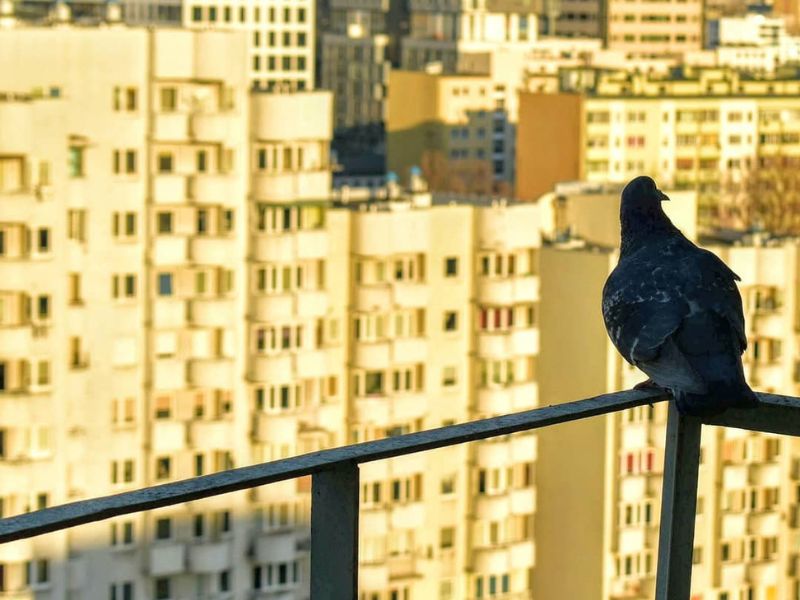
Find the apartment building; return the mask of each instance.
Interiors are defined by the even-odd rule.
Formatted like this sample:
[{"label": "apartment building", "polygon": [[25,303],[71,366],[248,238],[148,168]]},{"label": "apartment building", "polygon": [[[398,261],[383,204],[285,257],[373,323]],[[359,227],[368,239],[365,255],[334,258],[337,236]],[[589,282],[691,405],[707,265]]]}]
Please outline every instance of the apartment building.
[{"label": "apartment building", "polygon": [[249,83],[256,89],[286,92],[312,90],[315,84],[316,4],[313,0],[236,0],[221,3],[208,0],[155,2],[150,0],[123,0],[122,5],[125,21],[133,25],[149,25],[173,27],[185,27],[195,30],[241,31],[245,33],[248,50],[245,60]]},{"label": "apartment building", "polygon": [[423,70],[430,65],[444,74],[451,74],[487,71],[489,56],[498,47],[525,47],[538,38],[537,15],[545,12],[543,2],[521,3],[505,0],[478,0],[467,5],[455,0],[441,3],[432,3],[425,0],[413,0],[409,3],[410,27],[408,35],[402,42],[401,68],[408,70]]},{"label": "apartment building", "polygon": [[[537,206],[433,199],[419,188],[412,198],[343,205],[330,202],[331,96],[325,92],[270,94],[250,91],[243,34],[160,28],[16,26],[0,35],[0,55],[18,57],[14,69],[0,73],[0,256],[0,464],[5,474],[0,487],[2,516],[336,446],[537,406],[539,212]],[[39,538],[7,544],[0,549],[0,592],[19,598],[64,597],[128,599],[308,597],[309,479],[304,479],[96,523]],[[534,558],[535,436],[527,434],[366,465],[362,469],[361,595],[367,600],[529,595]]]},{"label": "apartment building", "polygon": [[530,201],[549,191],[557,181],[577,180],[622,182],[640,174],[649,174],[664,185],[682,189],[698,189],[701,193],[701,221],[713,216],[727,185],[742,181],[759,169],[785,168],[793,164],[800,128],[797,79],[794,73],[783,71],[772,76],[748,75],[730,69],[686,68],[668,75],[651,75],[577,68],[562,71],[558,93],[521,93],[518,134],[516,195]]},{"label": "apartment building", "polygon": [[510,183],[510,151],[506,144],[507,113],[505,109],[505,89],[496,89],[491,77],[474,75],[441,75],[408,71],[393,71],[390,76],[391,88],[387,109],[387,169],[405,179],[413,166],[420,167],[431,188],[437,191],[452,191],[490,194],[503,182]]},{"label": "apartment building", "polygon": [[[644,600],[654,596],[661,484],[667,405],[660,404],[538,433],[537,474],[538,500],[535,521],[537,560],[534,572],[534,597],[591,597]],[[793,438],[710,427],[703,431],[694,554],[692,600],[797,598],[798,591],[797,550],[797,496],[800,449]],[[631,387],[645,376],[624,363],[605,337],[598,302],[604,280],[616,262],[616,249],[608,243],[608,233],[617,227],[618,190],[590,185],[565,186],[543,200],[555,205],[553,212],[582,223],[580,237],[542,248],[540,274],[542,289],[539,394],[556,402]],[[742,278],[741,286],[750,346],[744,357],[748,379],[756,389],[795,395],[797,388],[795,323],[798,282],[798,241],[757,236],[743,238],[733,245],[708,240],[706,247],[719,254]],[[672,192],[671,217],[691,238],[694,234],[689,222],[696,202],[688,192]],[[574,318],[550,327],[565,305]],[[574,377],[576,348],[580,346],[580,377]],[[559,576],[566,571],[585,574],[580,579]],[[565,465],[564,446],[571,448],[570,466]]]}]

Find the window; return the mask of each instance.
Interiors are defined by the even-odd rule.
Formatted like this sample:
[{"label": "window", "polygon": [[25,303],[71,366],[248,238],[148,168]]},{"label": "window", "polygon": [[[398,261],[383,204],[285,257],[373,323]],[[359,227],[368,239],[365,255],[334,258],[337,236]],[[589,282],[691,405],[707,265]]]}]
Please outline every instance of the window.
[{"label": "window", "polygon": [[163,296],[171,296],[173,292],[173,281],[171,273],[158,273],[158,295]]},{"label": "window", "polygon": [[162,480],[167,479],[171,477],[171,457],[158,457],[156,460],[156,471],[155,476],[156,480]]},{"label": "window", "polygon": [[69,300],[70,304],[82,304],[81,289],[81,275],[78,273],[69,273],[68,278]]},{"label": "window", "polygon": [[133,482],[134,478],[134,462],[131,458],[124,460],[116,460],[111,462],[111,480],[112,484],[129,483]]},{"label": "window", "polygon": [[134,588],[132,582],[124,582],[117,584],[111,584],[110,591],[110,600],[134,600]]},{"label": "window", "polygon": [[32,561],[26,561],[26,582],[31,585],[43,585],[49,583],[49,560],[45,559],[40,559]]},{"label": "window", "polygon": [[446,311],[444,314],[444,331],[457,331],[457,318],[458,314],[454,311]]},{"label": "window", "polygon": [[456,367],[452,366],[448,366],[443,368],[443,372],[442,385],[446,387],[450,387],[455,385],[457,380],[456,375]]},{"label": "window", "polygon": [[445,527],[440,530],[440,549],[448,549],[454,546],[455,531],[455,527]]},{"label": "window", "polygon": [[68,152],[68,173],[70,177],[75,178],[82,177],[85,175],[84,168],[84,147],[74,145],[69,147]]},{"label": "window", "polygon": [[37,384],[41,386],[45,386],[50,384],[50,362],[45,360],[41,361],[38,361],[37,368]]},{"label": "window", "polygon": [[123,522],[111,522],[111,546],[130,545],[134,542],[134,529],[132,521],[127,521]]},{"label": "window", "polygon": [[160,104],[162,112],[174,112],[177,108],[177,90],[173,87],[165,87],[160,89]]},{"label": "window", "polygon": [[194,22],[198,22],[202,20],[202,7],[197,6],[193,6],[195,7],[192,7],[192,19]]},{"label": "window", "polygon": [[161,234],[173,233],[173,216],[172,212],[163,211],[157,213],[157,232]]},{"label": "window", "polygon": [[219,592],[227,592],[231,590],[231,575],[229,570],[219,572]]},{"label": "window", "polygon": [[85,227],[86,219],[86,209],[69,209],[67,212],[67,223],[68,227],[67,234],[68,239],[84,242],[86,241]]},{"label": "window", "polygon": [[193,516],[193,536],[197,538],[205,536],[205,518],[203,514],[198,514]]},{"label": "window", "polygon": [[159,173],[171,173],[173,170],[173,157],[171,153],[161,152],[158,156],[157,163]]},{"label": "window", "polygon": [[38,251],[42,253],[46,253],[50,251],[50,230],[47,228],[39,228],[37,235],[37,247]]},{"label": "window", "polygon": [[171,596],[171,588],[170,583],[171,583],[169,578],[157,578],[154,583],[154,596],[155,600],[170,600]]},{"label": "window", "polygon": [[157,518],[155,524],[155,538],[159,540],[166,540],[172,538],[172,520],[169,518]]},{"label": "window", "polygon": [[198,150],[196,156],[196,167],[198,172],[202,173],[207,171],[208,167],[208,158],[207,151],[203,150]]},{"label": "window", "polygon": [[208,211],[204,209],[198,209],[196,216],[197,223],[196,224],[197,234],[204,234],[208,232]]},{"label": "window", "polygon": [[457,276],[458,272],[458,259],[455,257],[449,257],[445,259],[445,277],[453,277]]},{"label": "window", "polygon": [[50,299],[49,295],[40,295],[37,299],[37,317],[42,320],[49,319],[50,315]]}]

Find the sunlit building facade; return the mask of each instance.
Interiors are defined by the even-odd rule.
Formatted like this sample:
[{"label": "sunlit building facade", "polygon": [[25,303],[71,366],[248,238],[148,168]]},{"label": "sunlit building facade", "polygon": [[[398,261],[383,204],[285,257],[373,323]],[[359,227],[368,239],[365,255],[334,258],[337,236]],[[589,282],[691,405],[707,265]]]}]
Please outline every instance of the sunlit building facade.
[{"label": "sunlit building facade", "polygon": [[800,129],[800,88],[794,72],[766,77],[741,74],[729,68],[686,68],[673,75],[650,75],[577,68],[561,71],[558,93],[521,93],[515,190],[518,197],[533,200],[550,190],[557,181],[584,180],[599,182],[622,182],[640,174],[649,174],[664,185],[701,191],[701,220],[710,216],[721,193],[760,169],[791,167],[796,159]]},{"label": "sunlit building facade", "polygon": [[[0,73],[0,187],[4,208],[0,221],[0,446],[2,516],[338,446],[537,406],[539,210],[537,206],[433,200],[420,186],[412,197],[393,195],[382,203],[335,205],[330,201],[331,96],[327,91],[277,95],[250,91],[244,35],[172,29],[64,27],[11,27],[0,36],[0,55],[20,57],[14,70]],[[220,598],[308,597],[308,520],[311,480],[303,479],[114,519],[0,548],[0,590],[17,598]],[[361,587],[365,600],[529,594],[534,557],[535,435],[529,434],[366,465],[362,469]],[[81,69],[67,66],[79,53]]]},{"label": "sunlit building facade", "polygon": [[315,81],[316,3],[310,0],[260,0],[256,1],[236,0],[223,4],[202,0],[195,1],[173,0],[158,2],[147,0],[122,0],[124,20],[132,25],[151,25],[173,27],[185,27],[196,30],[240,31],[245,33],[248,49],[245,60],[249,83],[256,89],[287,92],[313,90]]}]

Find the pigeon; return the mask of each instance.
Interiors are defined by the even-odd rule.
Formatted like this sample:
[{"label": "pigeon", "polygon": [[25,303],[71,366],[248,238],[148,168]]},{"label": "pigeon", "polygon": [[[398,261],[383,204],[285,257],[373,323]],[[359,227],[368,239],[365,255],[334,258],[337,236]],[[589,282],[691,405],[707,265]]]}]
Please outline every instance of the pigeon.
[{"label": "pigeon", "polygon": [[710,251],[699,248],[684,236],[663,212],[661,202],[669,200],[650,177],[640,176],[629,182],[622,191],[620,212],[621,230],[620,260],[605,283],[602,299],[602,311],[606,329],[615,347],[626,360],[649,376],[649,380],[637,387],[654,386],[669,389],[681,414],[696,416],[709,416],[723,412],[728,407],[754,407],[759,402],[745,379],[741,357],[747,346],[742,300],[736,284],[740,279],[723,261]]}]

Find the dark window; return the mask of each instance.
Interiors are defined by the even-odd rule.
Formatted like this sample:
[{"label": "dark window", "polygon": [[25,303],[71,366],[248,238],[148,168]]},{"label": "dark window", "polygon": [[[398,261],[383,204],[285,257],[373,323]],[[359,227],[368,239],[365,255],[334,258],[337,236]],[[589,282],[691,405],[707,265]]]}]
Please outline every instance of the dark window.
[{"label": "dark window", "polygon": [[155,580],[155,600],[169,600],[171,597],[171,591],[170,580],[167,578],[159,578]]},{"label": "dark window", "polygon": [[458,269],[458,259],[455,257],[449,257],[445,259],[445,277],[453,277],[457,275]]},{"label": "dark window", "polygon": [[155,527],[156,539],[161,540],[166,540],[172,538],[172,522],[170,518],[160,518],[156,520]]}]

